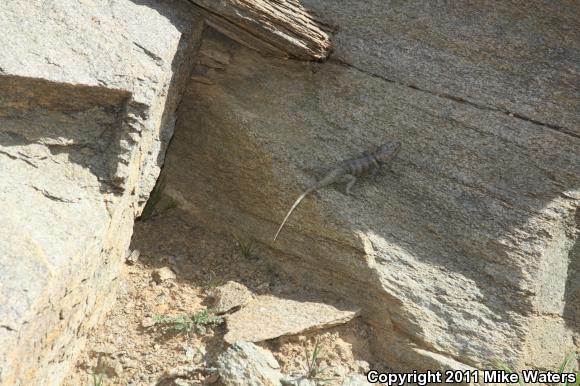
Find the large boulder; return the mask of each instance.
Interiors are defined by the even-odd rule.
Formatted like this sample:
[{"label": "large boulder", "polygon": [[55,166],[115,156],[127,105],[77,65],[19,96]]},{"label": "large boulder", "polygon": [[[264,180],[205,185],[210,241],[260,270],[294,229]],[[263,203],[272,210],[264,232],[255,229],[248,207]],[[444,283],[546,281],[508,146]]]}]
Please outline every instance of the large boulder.
[{"label": "large boulder", "polygon": [[172,133],[176,104],[189,69],[202,24],[180,1],[155,2],[126,0],[87,2],[67,0],[55,2],[34,1],[24,2],[7,1],[0,4],[0,199],[3,224],[0,228],[0,385],[57,385],[67,373],[82,345],[85,332],[95,325],[114,298],[119,275],[132,233],[133,223],[156,180],[166,145]]},{"label": "large boulder", "polygon": [[[167,191],[200,222],[219,230],[243,232],[259,241],[275,263],[310,285],[335,291],[363,308],[363,317],[376,328],[375,351],[395,369],[486,367],[494,357],[518,366],[552,366],[579,345],[579,250],[577,242],[580,165],[579,119],[572,67],[580,58],[574,16],[579,8],[542,4],[531,10],[525,3],[459,5],[452,3],[312,0],[305,2],[338,27],[333,57],[325,63],[307,63],[270,58],[249,50],[216,33],[207,33],[200,49],[200,63],[180,108],[174,139],[166,157]],[[388,140],[402,141],[402,149],[395,163],[376,178],[361,178],[353,188],[354,196],[344,195],[342,186],[332,186],[306,198],[291,218],[275,244],[271,238],[296,196],[339,160],[355,156]]]}]

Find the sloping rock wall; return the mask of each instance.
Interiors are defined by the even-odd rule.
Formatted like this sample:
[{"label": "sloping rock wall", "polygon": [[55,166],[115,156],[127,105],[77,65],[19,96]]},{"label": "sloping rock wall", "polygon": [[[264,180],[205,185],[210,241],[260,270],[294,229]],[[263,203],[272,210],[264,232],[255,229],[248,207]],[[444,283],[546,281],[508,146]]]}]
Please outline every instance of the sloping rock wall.
[{"label": "sloping rock wall", "polygon": [[[273,10],[273,22],[254,34],[245,29],[254,22],[234,11],[225,21],[213,14],[211,24],[226,33],[254,49],[245,48],[210,29],[201,37],[204,14],[190,2],[141,0],[79,1],[0,3],[0,202],[3,208],[0,250],[0,385],[59,384],[82,344],[85,332],[99,321],[114,296],[133,224],[156,180],[174,126],[174,112],[186,86],[175,136],[167,158],[167,192],[203,224],[257,239],[275,264],[310,284],[339,293],[362,308],[364,318],[376,328],[376,351],[396,369],[483,366],[494,356],[517,365],[551,366],[579,345],[580,249],[577,242],[580,156],[577,69],[580,56],[576,3],[504,2],[474,3],[306,0],[302,27],[282,36],[272,27],[286,24],[286,13]],[[298,193],[336,162],[393,139],[404,143],[397,161],[375,179],[363,177],[354,188],[355,197],[344,195],[341,187],[330,187],[304,200],[275,245],[271,240],[276,228]],[[312,22],[321,19],[332,27],[334,52],[327,63],[279,59],[292,41],[302,48],[288,54],[288,58],[323,58],[330,50],[325,31]],[[273,31],[275,40],[263,43],[263,31]],[[307,31],[311,39],[295,39],[296,31]],[[194,61],[196,74],[188,78]]]},{"label": "sloping rock wall", "polygon": [[[167,192],[200,221],[217,229],[257,239],[276,264],[304,279],[305,283],[338,292],[364,308],[364,317],[376,327],[376,351],[396,369],[486,366],[494,356],[518,366],[553,366],[568,352],[579,347],[577,214],[580,183],[580,143],[573,68],[580,58],[573,17],[579,7],[570,3],[540,4],[533,10],[523,2],[476,4],[371,1],[355,2],[313,0],[305,2],[339,28],[334,39],[335,53],[327,63],[305,63],[268,58],[240,46],[216,33],[207,33],[200,51],[200,63],[179,111],[176,133],[166,159]],[[354,187],[355,197],[344,195],[342,186],[330,187],[304,200],[275,244],[271,241],[275,231],[296,196],[334,163],[396,138],[404,144],[397,161],[376,179],[361,179]]]},{"label": "sloping rock wall", "polygon": [[2,209],[0,235],[0,385],[58,385],[67,372],[83,342],[86,331],[97,323],[112,301],[119,283],[118,276],[131,238],[133,223],[156,180],[167,143],[172,133],[175,109],[195,51],[202,24],[187,6],[177,1],[136,1],[80,2],[71,0],[54,2],[38,1],[22,2],[10,1],[0,4],[0,135],[0,205]]}]

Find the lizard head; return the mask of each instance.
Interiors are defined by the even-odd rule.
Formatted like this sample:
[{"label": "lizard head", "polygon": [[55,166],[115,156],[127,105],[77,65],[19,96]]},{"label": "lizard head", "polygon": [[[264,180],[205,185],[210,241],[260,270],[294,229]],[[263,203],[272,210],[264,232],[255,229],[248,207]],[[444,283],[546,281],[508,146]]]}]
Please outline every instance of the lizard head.
[{"label": "lizard head", "polygon": [[398,141],[392,141],[384,144],[379,147],[375,153],[377,161],[381,163],[387,162],[393,159],[398,153],[401,147],[401,143]]}]

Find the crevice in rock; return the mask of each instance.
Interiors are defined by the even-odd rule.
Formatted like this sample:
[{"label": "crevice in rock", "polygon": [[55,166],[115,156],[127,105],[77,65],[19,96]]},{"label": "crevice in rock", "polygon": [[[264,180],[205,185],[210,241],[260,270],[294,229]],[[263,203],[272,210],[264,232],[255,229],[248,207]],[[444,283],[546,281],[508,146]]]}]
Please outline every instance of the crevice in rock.
[{"label": "crevice in rock", "polygon": [[580,135],[565,127],[540,121],[526,116],[519,113],[495,107],[483,105],[474,102],[461,97],[456,96],[446,93],[425,89],[415,85],[388,78],[382,75],[377,74],[361,68],[361,67],[351,64],[337,57],[330,57],[329,61],[339,64],[383,81],[396,84],[439,97],[451,100],[460,103],[468,105],[481,110],[491,111],[505,114],[506,115],[553,130],[565,135],[568,135],[577,139],[580,139]]},{"label": "crevice in rock", "polygon": [[159,64],[162,60],[162,58],[157,55],[142,45],[136,42],[133,42],[134,45],[139,48],[147,55],[152,58],[155,62]]},{"label": "crevice in rock", "polygon": [[46,190],[41,188],[39,188],[31,184],[29,186],[40,193],[45,197],[53,201],[56,201],[66,203],[73,203],[77,200],[73,200],[62,197],[57,196],[50,193]]},{"label": "crevice in rock", "polygon": [[24,155],[20,154],[21,156],[22,157],[18,157],[14,155],[4,151],[0,151],[0,154],[2,154],[13,160],[18,160],[26,163],[35,168],[38,168],[38,165],[35,164],[28,160],[24,158],[23,159]]}]

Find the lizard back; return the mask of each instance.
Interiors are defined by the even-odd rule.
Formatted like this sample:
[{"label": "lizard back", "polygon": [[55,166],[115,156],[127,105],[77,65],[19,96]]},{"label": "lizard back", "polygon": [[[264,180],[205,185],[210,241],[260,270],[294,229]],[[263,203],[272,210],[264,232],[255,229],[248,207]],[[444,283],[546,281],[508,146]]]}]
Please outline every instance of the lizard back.
[{"label": "lizard back", "polygon": [[397,141],[385,143],[372,152],[357,158],[349,159],[341,162],[324,177],[304,191],[296,200],[285,216],[274,237],[275,242],[285,224],[295,209],[307,195],[321,188],[339,181],[344,177],[350,177],[351,180],[347,186],[347,193],[356,179],[355,176],[359,176],[374,167],[378,168],[381,165],[393,159],[398,153],[402,144]]}]

